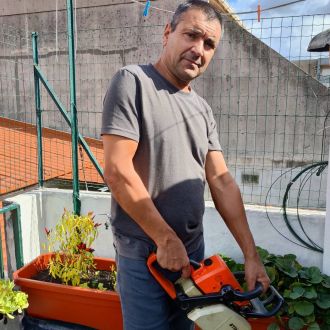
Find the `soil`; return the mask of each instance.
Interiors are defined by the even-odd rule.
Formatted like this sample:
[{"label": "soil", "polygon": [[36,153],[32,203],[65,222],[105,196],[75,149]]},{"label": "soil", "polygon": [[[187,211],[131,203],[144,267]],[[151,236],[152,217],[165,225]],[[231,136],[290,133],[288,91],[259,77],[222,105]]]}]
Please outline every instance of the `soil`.
[{"label": "soil", "polygon": [[[111,291],[115,291],[114,285],[114,281],[113,279],[114,275],[111,271],[103,270],[98,270],[96,274],[93,275],[93,278],[89,279],[83,279],[81,280],[81,284],[88,283],[88,287],[91,288],[95,288],[97,289],[99,283],[102,283],[104,288],[107,290]],[[33,279],[46,282],[59,284],[63,284],[60,280],[60,279],[53,278],[49,273],[48,269],[44,270],[42,270],[37,273],[33,278],[32,276]]]}]

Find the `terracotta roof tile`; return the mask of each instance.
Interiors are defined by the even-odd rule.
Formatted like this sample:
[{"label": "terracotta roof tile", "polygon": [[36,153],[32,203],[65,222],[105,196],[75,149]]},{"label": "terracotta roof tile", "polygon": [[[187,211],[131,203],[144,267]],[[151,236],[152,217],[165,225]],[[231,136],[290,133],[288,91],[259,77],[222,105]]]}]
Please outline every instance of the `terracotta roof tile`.
[{"label": "terracotta roof tile", "polygon": [[[10,119],[0,117],[0,195],[15,191],[38,183],[37,139],[36,126]],[[47,180],[55,178],[72,179],[71,148],[71,134],[53,129],[44,128],[42,131],[43,139],[43,153],[44,179]],[[79,175],[80,181],[85,181],[95,183],[103,183],[103,180],[96,170],[93,166],[85,152],[83,150],[82,157],[79,151]],[[96,158],[102,166],[103,162],[103,153],[102,142],[96,139],[86,138],[86,141]]]}]

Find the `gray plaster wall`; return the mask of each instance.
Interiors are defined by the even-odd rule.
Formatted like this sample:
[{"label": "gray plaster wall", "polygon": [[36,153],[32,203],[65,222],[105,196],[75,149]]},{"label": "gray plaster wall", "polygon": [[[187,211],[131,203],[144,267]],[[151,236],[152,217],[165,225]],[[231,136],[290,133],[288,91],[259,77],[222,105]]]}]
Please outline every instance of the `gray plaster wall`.
[{"label": "gray plaster wall", "polygon": [[[323,85],[234,22],[227,21],[223,38],[211,65],[205,74],[194,82],[194,87],[208,102],[212,107],[217,121],[220,139],[229,166],[241,188],[245,202],[263,204],[270,186],[285,170],[290,172],[281,178],[271,192],[268,203],[281,206],[284,187],[297,172],[294,168],[327,158],[328,138],[324,139],[322,130],[329,108],[329,90]],[[161,50],[161,38],[164,25],[170,17],[170,13],[151,10],[147,18],[142,17],[143,6],[126,1],[93,0],[89,1],[79,1],[77,10],[76,63],[78,118],[81,134],[99,138],[103,98],[110,80],[116,70],[127,64],[155,62]],[[15,6],[19,1],[6,0],[0,5],[3,15],[0,20],[8,30],[8,25],[24,31],[19,34],[12,29],[9,35],[17,36],[9,46],[3,43],[1,57],[7,61],[0,61],[0,70],[12,78],[5,81],[0,101],[1,111],[5,116],[34,123],[34,102],[30,31],[39,32],[39,51],[41,67],[65,106],[69,109],[69,97],[65,2],[60,0],[56,21],[55,2],[25,0],[25,6]],[[301,206],[325,208],[326,174],[325,170],[320,177],[313,176],[302,195]],[[69,130],[44,89],[42,93],[43,124],[48,127]],[[165,1],[154,1],[153,5],[172,11],[180,1],[169,0]],[[245,180],[246,176],[251,177],[253,181]],[[206,199],[211,198],[206,191]]]}]

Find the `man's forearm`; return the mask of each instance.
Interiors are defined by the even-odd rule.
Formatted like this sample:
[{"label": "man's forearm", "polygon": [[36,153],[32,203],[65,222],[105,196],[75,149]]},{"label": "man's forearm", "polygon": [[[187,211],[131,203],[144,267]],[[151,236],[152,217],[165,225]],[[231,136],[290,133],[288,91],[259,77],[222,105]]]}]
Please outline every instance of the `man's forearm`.
[{"label": "man's forearm", "polygon": [[225,163],[222,153],[214,151],[208,153],[206,164],[206,176],[216,208],[222,217],[243,252],[245,259],[245,278],[249,291],[255,287],[255,283],[258,281],[262,284],[265,291],[268,287],[270,282],[268,277],[258,255],[254,241],[247,220],[240,192],[238,187],[235,181],[230,174]]},{"label": "man's forearm", "polygon": [[246,259],[247,258],[254,258],[257,254],[253,237],[249,228],[240,192],[238,187],[235,181],[228,171],[220,177],[213,179],[213,184],[210,185],[211,194],[216,207],[241,249]]}]

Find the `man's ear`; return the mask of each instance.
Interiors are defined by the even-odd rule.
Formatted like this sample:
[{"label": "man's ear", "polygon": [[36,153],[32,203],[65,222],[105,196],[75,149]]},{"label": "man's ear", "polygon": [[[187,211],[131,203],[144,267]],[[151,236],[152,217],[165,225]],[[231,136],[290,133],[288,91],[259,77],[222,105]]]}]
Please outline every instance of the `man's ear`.
[{"label": "man's ear", "polygon": [[167,23],[164,30],[163,37],[163,47],[165,47],[166,46],[168,41],[169,35],[171,32],[171,27],[169,23]]}]

